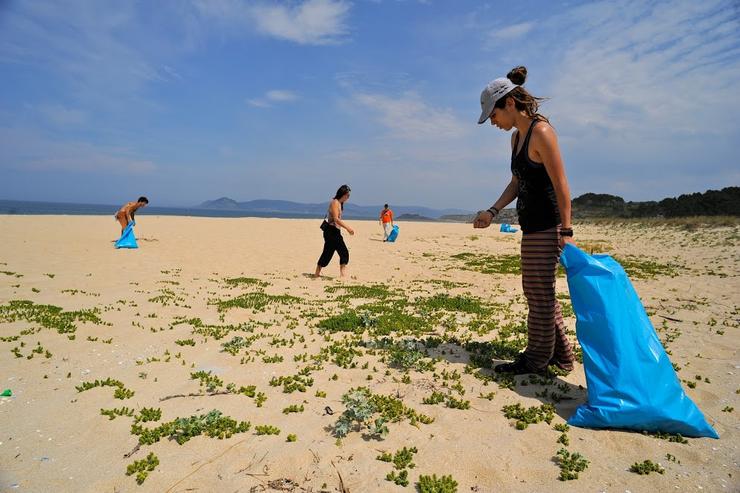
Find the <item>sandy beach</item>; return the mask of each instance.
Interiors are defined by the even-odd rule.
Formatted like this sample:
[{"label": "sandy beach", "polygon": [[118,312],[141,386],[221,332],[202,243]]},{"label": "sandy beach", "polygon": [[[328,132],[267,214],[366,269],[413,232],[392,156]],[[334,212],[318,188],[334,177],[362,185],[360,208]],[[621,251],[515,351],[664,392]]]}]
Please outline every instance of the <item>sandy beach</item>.
[{"label": "sandy beach", "polygon": [[[145,492],[327,491],[372,492],[414,491],[421,475],[452,476],[459,492],[597,492],[740,491],[740,357],[740,226],[688,231],[679,227],[627,225],[576,225],[576,239],[586,249],[606,252],[629,261],[632,280],[691,397],[720,435],[720,439],[688,439],[686,444],[636,432],[582,429],[556,430],[587,397],[582,364],[568,375],[544,379],[519,376],[512,382],[493,382],[484,349],[503,331],[521,342],[525,308],[520,276],[515,272],[521,234],[501,234],[496,227],[478,231],[465,224],[401,222],[399,242],[385,244],[377,221],[350,221],[357,235],[344,235],[350,251],[350,279],[340,281],[337,256],[319,279],[310,278],[323,244],[318,220],[243,218],[191,218],[141,215],[137,220],[138,250],[114,250],[119,226],[110,216],[0,216],[0,390],[11,389],[12,397],[0,397],[0,491]],[[359,386],[390,402],[384,439],[353,427],[339,440],[333,428],[346,408],[341,396]],[[238,423],[219,422],[224,438],[186,428],[180,444],[167,430],[156,440],[141,432],[178,419],[207,415],[215,409]],[[501,409],[518,403],[525,407],[553,404],[554,417],[519,430]],[[561,481],[556,453],[562,448],[582,454],[590,463],[577,480]],[[376,459],[385,452],[394,455],[404,447],[417,449],[407,470],[408,487],[386,480],[395,463]],[[126,467],[152,453],[159,461],[139,486]],[[559,277],[558,288],[572,339],[576,339],[566,277]],[[632,464],[646,460],[661,464],[664,474],[639,475],[628,470]]]}]

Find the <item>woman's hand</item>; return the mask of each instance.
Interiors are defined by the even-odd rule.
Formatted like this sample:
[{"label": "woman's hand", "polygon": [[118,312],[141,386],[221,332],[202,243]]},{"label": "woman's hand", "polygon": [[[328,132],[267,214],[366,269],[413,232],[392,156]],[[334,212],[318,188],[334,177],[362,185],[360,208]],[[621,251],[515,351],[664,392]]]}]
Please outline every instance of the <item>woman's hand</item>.
[{"label": "woman's hand", "polygon": [[490,211],[484,210],[478,212],[473,222],[473,228],[485,228],[489,227],[494,217]]},{"label": "woman's hand", "polygon": [[572,244],[572,245],[576,246],[575,242],[572,236],[560,236],[559,240],[559,244],[560,248],[564,247],[566,243]]},{"label": "woman's hand", "polygon": [[354,235],[354,230],[350,227],[346,226],[346,228],[347,232],[351,235]]}]

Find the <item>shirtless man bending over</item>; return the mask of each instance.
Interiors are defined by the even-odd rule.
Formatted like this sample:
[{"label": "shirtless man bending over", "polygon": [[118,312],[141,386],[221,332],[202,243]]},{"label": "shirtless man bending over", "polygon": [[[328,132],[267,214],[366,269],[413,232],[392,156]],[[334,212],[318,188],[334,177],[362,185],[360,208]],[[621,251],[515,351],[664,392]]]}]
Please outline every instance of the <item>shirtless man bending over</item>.
[{"label": "shirtless man bending over", "polygon": [[122,234],[128,224],[134,220],[135,213],[138,209],[146,206],[149,202],[147,198],[142,196],[135,202],[129,202],[120,208],[115,217],[121,225]]}]

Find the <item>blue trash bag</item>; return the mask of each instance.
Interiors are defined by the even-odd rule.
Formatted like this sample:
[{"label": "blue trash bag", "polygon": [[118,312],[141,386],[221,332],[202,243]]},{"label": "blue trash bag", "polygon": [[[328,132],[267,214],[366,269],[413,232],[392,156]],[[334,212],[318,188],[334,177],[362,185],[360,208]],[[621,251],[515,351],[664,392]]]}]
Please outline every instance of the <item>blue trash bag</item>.
[{"label": "blue trash bag", "polygon": [[120,238],[116,241],[115,246],[116,249],[123,248],[130,248],[134,249],[139,247],[138,246],[134,233],[133,228],[135,225],[135,221],[130,222],[122,233]]},{"label": "blue trash bag", "polygon": [[608,255],[589,255],[571,244],[565,244],[560,260],[566,270],[572,305],[577,318],[576,329],[578,339],[583,351],[583,361],[588,391],[587,403],[579,406],[567,422],[571,425],[592,428],[619,428],[643,431],[679,434],[690,437],[720,438],[695,404],[685,393],[670,361],[629,279],[621,265]]},{"label": "blue trash bag", "polygon": [[515,233],[519,230],[517,228],[513,228],[510,224],[506,223],[502,223],[500,227],[500,232],[511,233]]},{"label": "blue trash bag", "polygon": [[389,242],[395,242],[397,238],[399,233],[399,229],[398,225],[394,225],[391,232],[388,237],[387,240]]}]

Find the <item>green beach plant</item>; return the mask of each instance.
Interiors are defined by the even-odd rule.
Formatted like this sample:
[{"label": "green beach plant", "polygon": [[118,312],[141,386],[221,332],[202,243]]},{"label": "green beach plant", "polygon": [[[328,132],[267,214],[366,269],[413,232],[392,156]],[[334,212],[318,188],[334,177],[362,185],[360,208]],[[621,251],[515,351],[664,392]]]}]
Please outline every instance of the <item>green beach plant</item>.
[{"label": "green beach plant", "polygon": [[421,475],[417,484],[419,493],[457,493],[458,484],[451,475],[447,475],[437,478],[436,474],[432,474],[431,476],[425,475]]},{"label": "green beach plant", "polygon": [[629,471],[641,475],[648,475],[652,472],[656,472],[660,474],[665,474],[665,469],[658,464],[654,463],[650,460],[645,460],[640,463],[636,462],[630,466]]},{"label": "green beach plant", "polygon": [[580,473],[584,471],[588,467],[589,461],[579,453],[570,453],[566,448],[562,448],[557,451],[558,464],[560,468],[560,473],[559,480],[564,481],[578,479]]},{"label": "green beach plant", "polygon": [[156,455],[152,452],[144,459],[137,461],[135,461],[127,466],[126,476],[130,476],[136,473],[136,482],[140,485],[145,481],[150,471],[151,473],[159,464],[159,460]]}]

